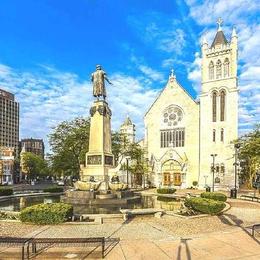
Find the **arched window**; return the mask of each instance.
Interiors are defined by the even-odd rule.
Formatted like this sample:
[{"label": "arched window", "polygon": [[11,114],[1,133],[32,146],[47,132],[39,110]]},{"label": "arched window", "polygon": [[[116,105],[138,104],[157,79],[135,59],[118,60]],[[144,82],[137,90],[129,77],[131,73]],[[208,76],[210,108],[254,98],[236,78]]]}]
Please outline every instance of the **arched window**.
[{"label": "arched window", "polygon": [[220,93],[220,121],[224,121],[225,119],[225,105],[226,93],[223,89]]},{"label": "arched window", "polygon": [[220,60],[218,60],[216,64],[216,79],[220,79],[222,76],[222,65]]},{"label": "arched window", "polygon": [[229,77],[229,60],[227,57],[224,62],[224,77]]},{"label": "arched window", "polygon": [[211,61],[209,65],[209,80],[213,80],[214,78],[214,65],[212,61]]},{"label": "arched window", "polygon": [[217,92],[213,92],[212,97],[212,121],[215,122],[216,122],[217,114]]},{"label": "arched window", "polygon": [[224,142],[224,129],[222,127],[221,132],[221,138],[220,136],[221,142]]},{"label": "arched window", "polygon": [[213,139],[213,142],[216,142],[216,131],[217,130],[213,129],[213,137],[212,135]]}]

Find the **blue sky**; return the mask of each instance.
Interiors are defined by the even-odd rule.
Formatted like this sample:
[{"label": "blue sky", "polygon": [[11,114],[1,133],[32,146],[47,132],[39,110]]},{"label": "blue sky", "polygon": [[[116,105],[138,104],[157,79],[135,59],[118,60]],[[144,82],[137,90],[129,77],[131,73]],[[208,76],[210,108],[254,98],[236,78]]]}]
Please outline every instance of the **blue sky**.
[{"label": "blue sky", "polygon": [[210,44],[216,31],[216,20],[220,15],[224,21],[223,30],[229,40],[233,24],[237,28],[239,43],[239,85],[240,89],[239,122],[240,134],[250,130],[255,123],[260,121],[260,110],[259,106],[260,96],[260,44],[259,1],[231,0],[202,1],[190,0],[165,1],[153,0],[79,0],[75,1],[65,0],[0,0],[0,24],[1,28],[0,47],[0,88],[14,92],[21,107],[21,137],[34,137],[47,139],[50,128],[63,120],[73,118],[78,115],[87,116],[92,99],[91,94],[90,74],[94,71],[96,64],[102,64],[114,85],[108,87],[108,98],[113,111],[112,128],[117,130],[128,113],[137,125],[137,135],[140,139],[143,134],[143,115],[167,81],[170,69],[174,68],[179,82],[195,99],[200,92],[200,38],[205,34]]}]

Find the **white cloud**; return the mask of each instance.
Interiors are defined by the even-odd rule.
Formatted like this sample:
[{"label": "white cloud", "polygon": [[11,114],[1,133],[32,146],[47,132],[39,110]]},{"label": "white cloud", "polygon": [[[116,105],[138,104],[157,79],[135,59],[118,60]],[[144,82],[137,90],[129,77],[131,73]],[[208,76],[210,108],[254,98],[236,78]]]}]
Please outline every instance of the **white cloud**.
[{"label": "white cloud", "polygon": [[195,55],[195,59],[191,65],[189,66],[188,67],[188,78],[192,83],[193,88],[195,89],[198,94],[200,93],[201,83],[201,58],[199,52],[196,52]]},{"label": "white cloud", "polygon": [[139,68],[141,72],[145,74],[145,76],[146,76],[154,81],[161,81],[165,78],[164,77],[162,73],[155,70],[145,65],[140,65]]},{"label": "white cloud", "polygon": [[260,10],[260,5],[259,1],[247,0],[228,0],[230,1],[222,0],[213,1],[211,0],[198,1],[190,0],[186,0],[187,5],[190,7],[190,16],[196,20],[198,24],[207,25],[215,23],[218,17],[222,17],[226,22],[232,23],[235,21],[240,23],[244,21],[244,17],[246,17],[252,13]]},{"label": "white cloud", "polygon": [[[61,121],[75,118],[77,116],[83,116],[85,117],[89,115],[89,109],[93,101],[92,92],[92,86],[90,82],[83,81],[75,74],[67,72],[63,72],[52,68],[43,68],[36,73],[22,72],[9,68],[4,65],[0,65],[0,87],[15,94],[16,99],[20,104],[20,137],[23,138],[27,137],[44,138],[47,145],[47,135],[51,132],[51,127],[55,126]],[[108,100],[113,113],[112,120],[112,129],[117,130],[124,120],[128,112],[133,121],[137,126],[137,136],[140,138],[143,134],[143,115],[157,95],[157,91],[151,89],[141,80],[122,74],[117,73],[110,76],[113,86],[107,86]]]},{"label": "white cloud", "polygon": [[173,55],[181,55],[186,44],[186,35],[183,29],[181,29],[182,26],[179,20],[178,20],[159,12],[148,12],[142,15],[142,17],[138,16],[132,16],[128,17],[129,22],[130,26],[134,28],[135,31],[144,42],[154,46],[159,50],[168,53],[173,53]]}]

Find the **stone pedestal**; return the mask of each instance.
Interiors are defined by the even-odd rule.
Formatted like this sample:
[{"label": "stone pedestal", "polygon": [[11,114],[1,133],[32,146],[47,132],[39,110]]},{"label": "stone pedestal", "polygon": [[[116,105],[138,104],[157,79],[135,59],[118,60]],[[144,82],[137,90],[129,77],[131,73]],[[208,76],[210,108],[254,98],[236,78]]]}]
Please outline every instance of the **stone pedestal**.
[{"label": "stone pedestal", "polygon": [[[81,170],[81,181],[104,181],[106,186],[108,182],[108,171],[110,168],[114,168],[114,157],[112,153],[111,142],[111,111],[106,101],[102,100],[96,100],[93,104],[90,110],[91,120],[90,126],[89,149],[88,153],[86,155],[86,165]],[[102,189],[106,189],[108,187],[102,188]]]}]

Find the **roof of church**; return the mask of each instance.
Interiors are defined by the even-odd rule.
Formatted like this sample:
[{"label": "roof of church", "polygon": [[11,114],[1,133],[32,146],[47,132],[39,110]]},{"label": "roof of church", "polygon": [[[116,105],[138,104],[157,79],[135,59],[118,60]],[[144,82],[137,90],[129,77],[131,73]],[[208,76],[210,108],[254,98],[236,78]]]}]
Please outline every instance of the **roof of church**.
[{"label": "roof of church", "polygon": [[123,124],[123,125],[128,126],[129,125],[133,125],[133,124],[130,118],[128,117],[130,116],[127,116]]},{"label": "roof of church", "polygon": [[[170,75],[169,79],[166,85],[159,93],[159,94],[149,108],[145,114],[144,117],[146,117],[146,116],[149,112],[160,97],[164,91],[167,87],[172,76]],[[176,79],[176,77],[174,77],[174,79],[179,87],[183,90],[186,95],[196,104],[198,105],[198,102],[194,100],[192,96],[190,94],[185,88],[180,85]]]},{"label": "roof of church", "polygon": [[227,44],[228,42],[222,30],[218,30],[216,34],[212,44],[211,47],[211,48],[217,46],[215,45],[223,44]]}]

